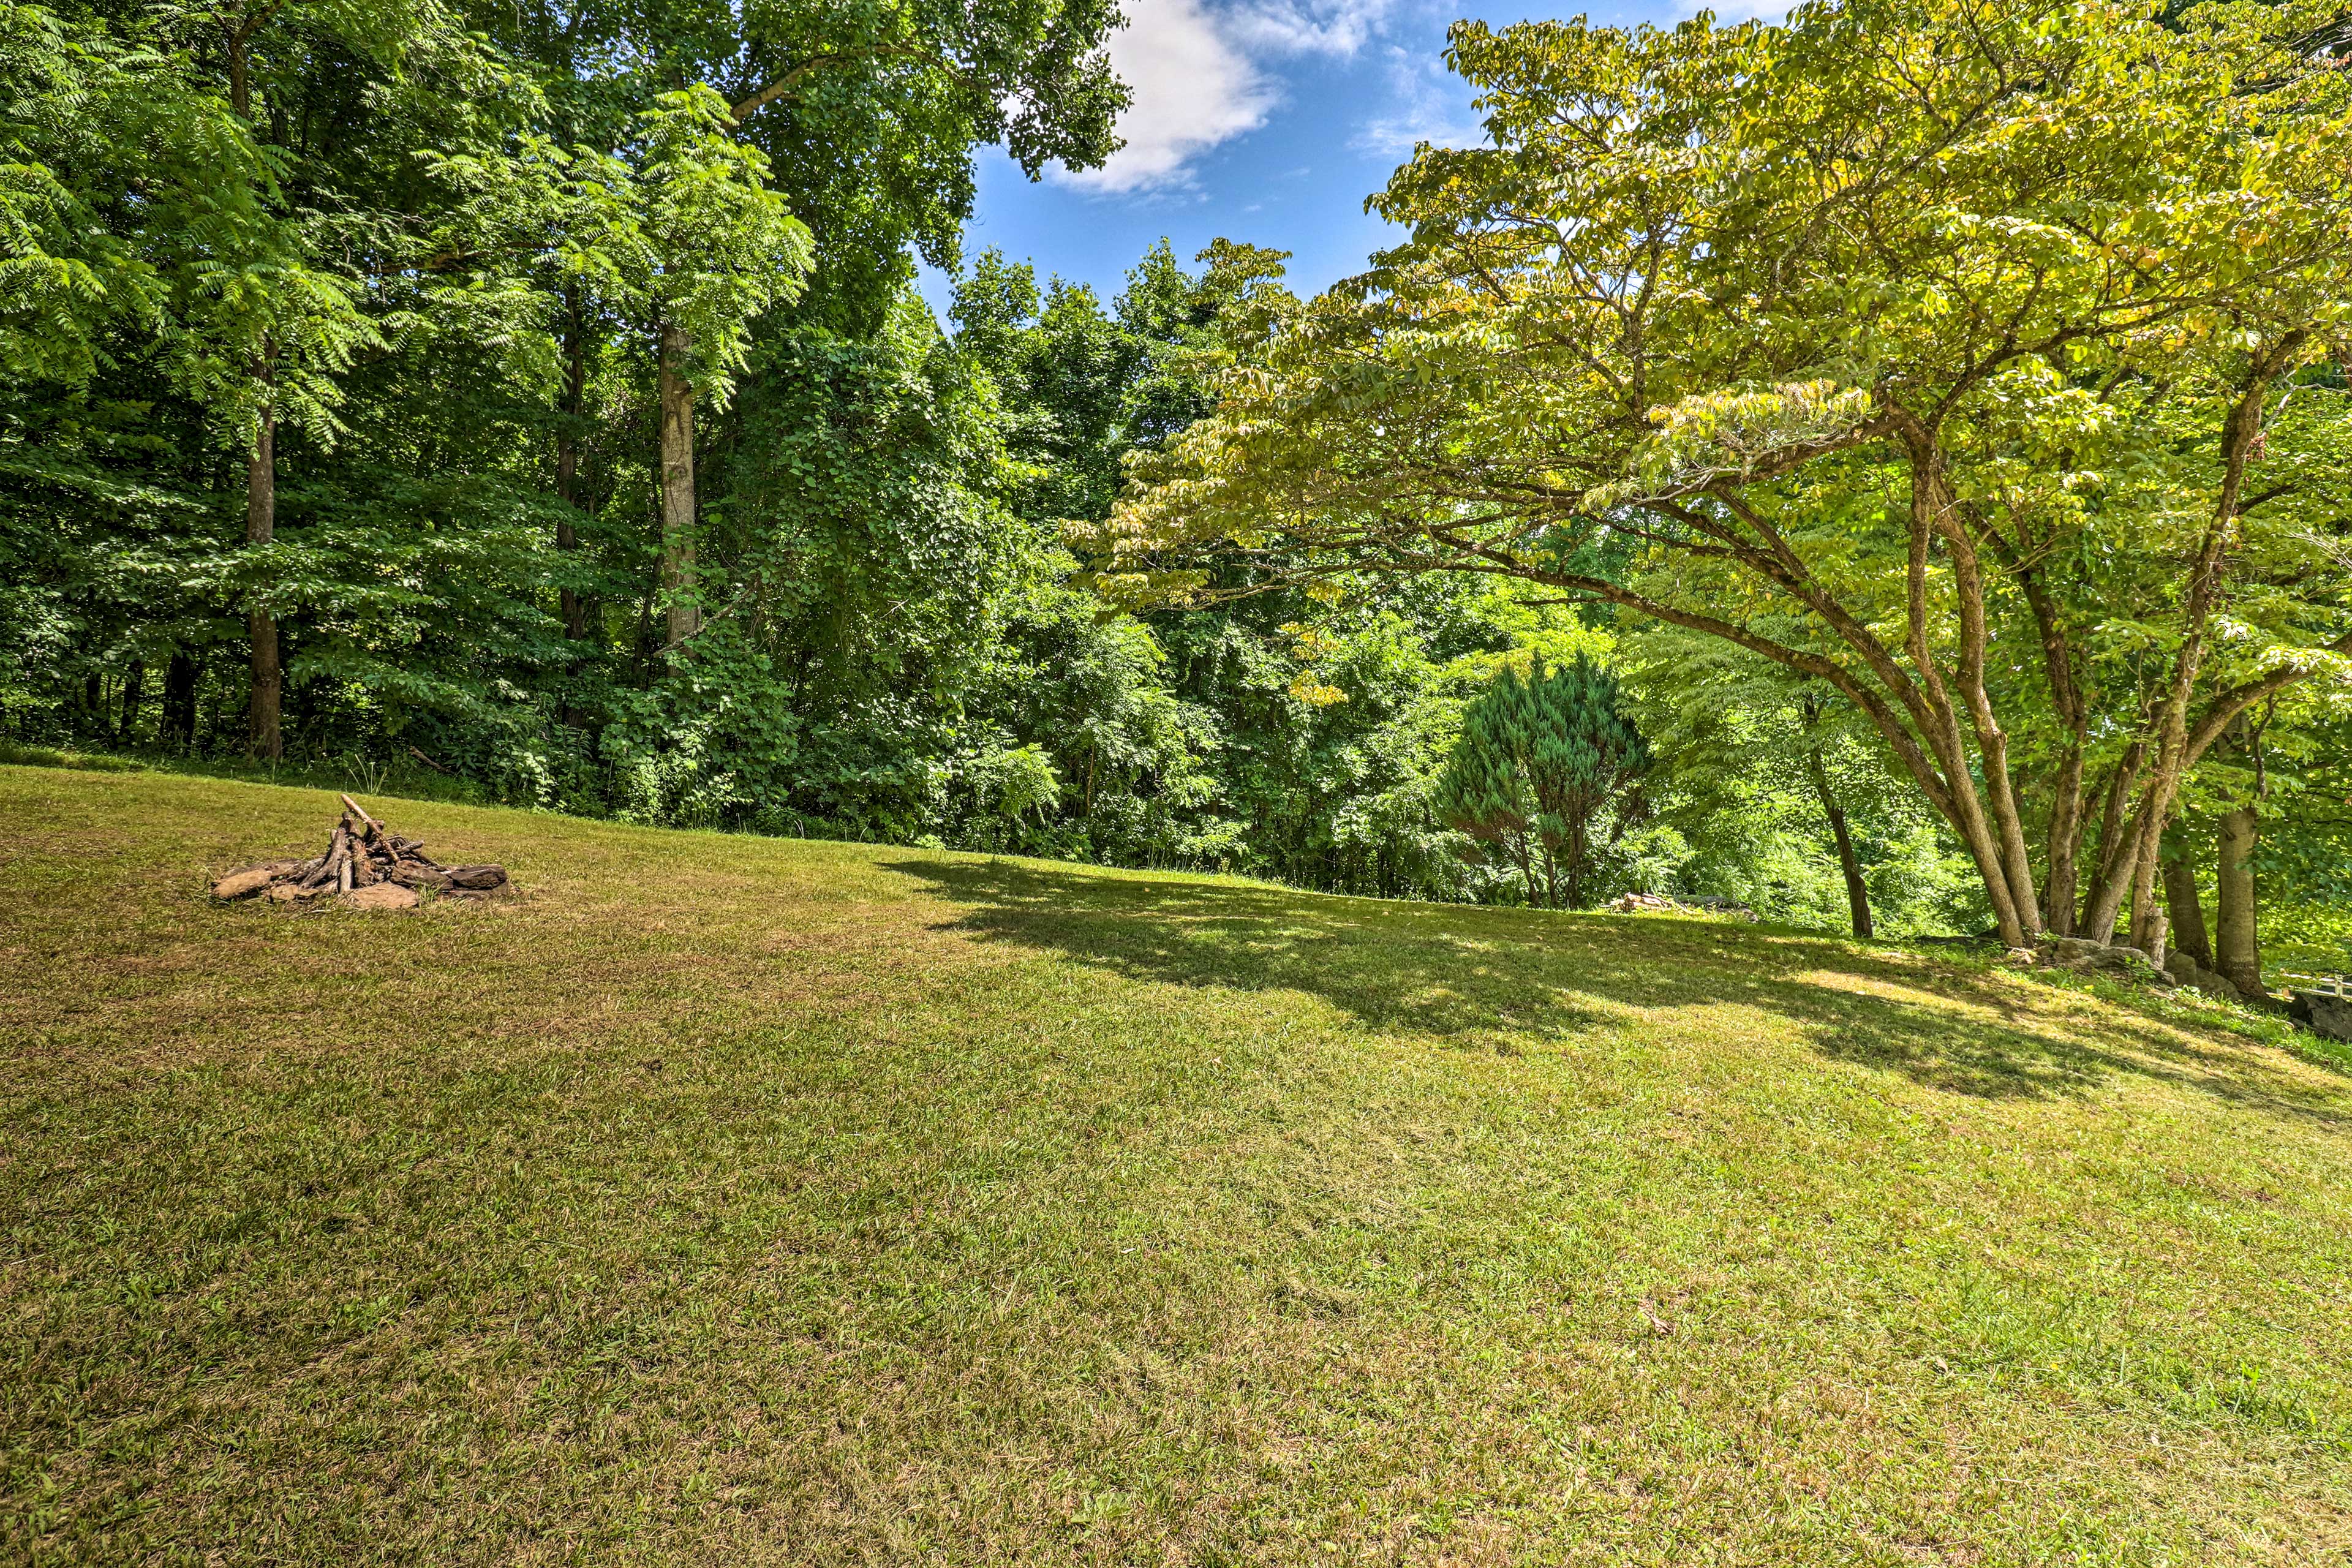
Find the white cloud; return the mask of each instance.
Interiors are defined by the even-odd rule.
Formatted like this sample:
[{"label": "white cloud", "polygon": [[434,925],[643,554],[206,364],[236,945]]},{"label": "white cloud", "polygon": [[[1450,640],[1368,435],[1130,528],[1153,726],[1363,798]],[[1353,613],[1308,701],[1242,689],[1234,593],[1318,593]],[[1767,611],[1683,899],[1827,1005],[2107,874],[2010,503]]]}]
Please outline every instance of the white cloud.
[{"label": "white cloud", "polygon": [[1259,48],[1282,53],[1315,53],[1350,57],[1381,29],[1392,8],[1391,0],[1261,0],[1237,7],[1230,14],[1235,36]]},{"label": "white cloud", "polygon": [[1469,88],[1445,69],[1442,60],[1423,59],[1392,46],[1388,52],[1392,112],[1367,121],[1351,142],[1355,149],[1402,158],[1422,142],[1454,147],[1476,146],[1486,140],[1484,128],[1469,107]]},{"label": "white cloud", "polygon": [[1224,20],[1195,0],[1137,0],[1129,6],[1129,21],[1108,42],[1113,68],[1130,89],[1131,99],[1117,127],[1126,144],[1099,170],[1058,172],[1055,177],[1083,188],[1108,193],[1124,193],[1185,184],[1186,164],[1198,154],[1263,124],[1276,100],[1274,85],[1219,24]]},{"label": "white cloud", "polygon": [[1308,54],[1349,58],[1380,30],[1393,0],[1255,0],[1216,5],[1213,0],[1129,0],[1127,23],[1108,43],[1114,70],[1130,87],[1131,101],[1118,123],[1124,147],[1097,171],[1055,171],[1057,181],[1108,195],[1181,189],[1191,184],[1190,166],[1199,156],[1264,124],[1279,99],[1279,85],[1265,67],[1270,59]]}]

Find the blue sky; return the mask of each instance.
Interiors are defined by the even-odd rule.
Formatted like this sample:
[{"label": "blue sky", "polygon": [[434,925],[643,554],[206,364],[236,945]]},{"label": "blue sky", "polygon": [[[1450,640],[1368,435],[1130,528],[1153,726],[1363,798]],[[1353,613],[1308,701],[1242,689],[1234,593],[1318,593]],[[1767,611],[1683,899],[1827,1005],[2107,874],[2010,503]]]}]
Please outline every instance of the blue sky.
[{"label": "blue sky", "polygon": [[[1528,13],[1521,6],[1481,10],[1468,0],[1127,0],[1128,25],[1111,44],[1114,62],[1135,97],[1119,127],[1129,144],[1105,169],[1075,175],[1056,168],[1034,184],[996,148],[980,153],[978,207],[965,237],[968,256],[992,246],[1050,274],[1093,285],[1107,301],[1142,251],[1164,234],[1184,261],[1218,236],[1292,251],[1290,283],[1305,294],[1358,270],[1388,231],[1361,206],[1420,139],[1463,144],[1479,139],[1467,89],[1443,66],[1445,26],[1466,10],[1498,26]],[[1595,22],[1671,21],[1698,7],[1656,0],[1591,6]],[[948,281],[936,274],[924,278],[925,292],[944,313]]]}]

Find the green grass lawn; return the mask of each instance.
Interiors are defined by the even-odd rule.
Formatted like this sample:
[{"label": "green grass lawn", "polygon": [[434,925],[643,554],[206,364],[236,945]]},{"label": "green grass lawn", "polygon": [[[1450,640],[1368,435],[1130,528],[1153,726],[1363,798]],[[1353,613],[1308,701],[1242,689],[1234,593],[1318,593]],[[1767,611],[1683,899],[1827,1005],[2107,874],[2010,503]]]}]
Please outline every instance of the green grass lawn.
[{"label": "green grass lawn", "polygon": [[380,812],[445,861],[501,859],[522,890],[507,903],[372,915],[209,905],[207,874],[324,840],[332,795],[224,782],[0,766],[0,1561],[10,1563],[2313,1563],[2352,1554],[2352,1077],[2259,1026],[1906,952],[1675,919],[1556,915],[1321,898],[1234,880],[624,827],[455,805],[384,802]]}]

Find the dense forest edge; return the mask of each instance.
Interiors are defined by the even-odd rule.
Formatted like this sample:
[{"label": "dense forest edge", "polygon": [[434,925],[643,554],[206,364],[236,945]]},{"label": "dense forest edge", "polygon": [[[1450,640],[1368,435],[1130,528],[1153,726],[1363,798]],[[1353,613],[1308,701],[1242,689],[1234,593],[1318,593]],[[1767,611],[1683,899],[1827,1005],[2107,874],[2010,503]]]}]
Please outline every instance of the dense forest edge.
[{"label": "dense forest edge", "polygon": [[[0,761],[76,754],[656,824],[1244,873],[1306,889],[1423,900],[1587,907],[1630,892],[1710,896],[1795,925],[1881,935],[2112,938],[2194,952],[2251,991],[2284,972],[2352,968],[2351,436],[2342,19],[2323,7],[1812,6],[1784,26],[1457,27],[1450,63],[1481,90],[1488,145],[1421,149],[1373,204],[1412,237],[1312,300],[1285,286],[1282,252],[1238,241],[1143,255],[1110,299],[1032,261],[964,249],[975,149],[1003,143],[1031,171],[1097,164],[1117,146],[1108,4],[688,7],[288,1],[171,11],[121,4],[0,6],[8,173],[0,205]],[[1937,63],[1906,100],[1873,70],[1908,49]],[[1876,175],[1830,194],[1807,181],[1822,148]],[[943,320],[914,287],[918,258],[954,277]]]}]

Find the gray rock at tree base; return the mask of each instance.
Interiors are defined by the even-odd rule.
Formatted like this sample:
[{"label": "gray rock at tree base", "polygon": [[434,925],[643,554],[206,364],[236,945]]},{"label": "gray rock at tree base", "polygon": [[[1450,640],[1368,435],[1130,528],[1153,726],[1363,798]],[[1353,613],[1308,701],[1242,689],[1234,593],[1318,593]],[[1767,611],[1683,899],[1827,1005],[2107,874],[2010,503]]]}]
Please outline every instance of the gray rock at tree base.
[{"label": "gray rock at tree base", "polygon": [[2172,976],[2158,969],[2143,952],[2126,946],[2104,944],[2087,939],[2043,934],[2037,944],[2038,966],[2080,973],[2110,973],[2154,985],[2168,986],[2173,984]]},{"label": "gray rock at tree base", "polygon": [[2237,986],[2225,977],[2202,966],[2190,954],[2177,950],[2168,952],[2164,968],[2175,982],[2221,1000],[2242,1002],[2247,1000]]},{"label": "gray rock at tree base", "polygon": [[1628,891],[1604,907],[1615,912],[1706,912],[1752,921],[1758,918],[1748,907],[1727,898],[1712,895],[1685,895],[1665,896]]},{"label": "gray rock at tree base", "polygon": [[[2127,946],[2101,944],[2087,939],[2043,934],[2032,956],[2036,967],[2114,974],[2159,987],[2189,986],[2208,996],[2275,1012],[2279,1004],[2273,995],[2246,993],[2228,978],[2198,963],[2190,955],[2176,951],[2168,952],[2163,969],[2159,972],[2140,951]],[[2296,992],[2287,1010],[2289,1016],[2326,1037],[2352,1041],[2352,997],[2339,997],[2318,992]],[[2011,952],[2012,963],[2021,955]]]},{"label": "gray rock at tree base", "polygon": [[2287,1010],[2289,1016],[2324,1037],[2340,1041],[2352,1042],[2352,997],[2333,995],[2324,993],[2300,990],[2293,993]]}]

